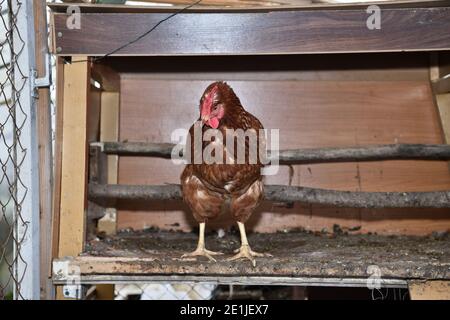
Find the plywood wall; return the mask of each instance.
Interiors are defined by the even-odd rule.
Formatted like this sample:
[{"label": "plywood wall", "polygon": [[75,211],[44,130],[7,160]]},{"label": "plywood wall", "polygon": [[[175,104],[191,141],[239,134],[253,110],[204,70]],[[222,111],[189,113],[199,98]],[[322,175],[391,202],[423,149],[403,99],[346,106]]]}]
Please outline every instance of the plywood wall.
[{"label": "plywood wall", "polygon": [[[198,118],[198,102],[206,86],[214,80],[228,80],[246,108],[260,119],[266,128],[280,128],[280,145],[281,149],[397,143],[443,143],[443,138],[427,75],[427,65],[401,68],[383,65],[381,60],[379,68],[367,70],[356,67],[320,70],[272,71],[264,73],[253,72],[213,72],[197,74],[137,72],[121,74],[120,141],[170,142],[172,131],[178,128],[188,128]],[[450,228],[449,210],[408,209],[371,210],[314,206],[297,204],[292,208],[284,208],[275,204],[265,203],[251,218],[249,225],[254,231],[271,232],[295,228],[304,228],[312,230],[332,229],[334,224],[350,227],[361,227],[360,232],[423,234]],[[356,191],[425,191],[450,189],[450,175],[448,165],[442,162],[407,161],[387,161],[383,162],[306,165],[294,166],[293,185]],[[188,209],[182,203],[160,202],[156,203],[124,203],[118,213],[118,227],[139,229],[153,226],[170,229],[190,230],[196,225]],[[145,158],[122,157],[119,162],[119,184],[152,184],[179,183],[179,176],[183,168],[175,165],[169,160]],[[289,179],[288,167],[281,167],[277,175],[267,177],[266,183],[288,184]],[[211,228],[227,227],[233,224],[229,217],[225,216],[209,224]]]}]

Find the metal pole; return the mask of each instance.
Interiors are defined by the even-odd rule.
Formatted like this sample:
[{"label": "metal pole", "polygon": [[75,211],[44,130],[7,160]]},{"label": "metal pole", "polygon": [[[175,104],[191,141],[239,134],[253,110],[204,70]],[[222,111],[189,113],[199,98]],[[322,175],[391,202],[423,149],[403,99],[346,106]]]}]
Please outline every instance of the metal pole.
[{"label": "metal pole", "polygon": [[15,126],[14,130],[16,167],[15,173],[16,189],[16,204],[14,209],[15,221],[15,237],[14,246],[15,262],[14,266],[15,278],[14,299],[39,299],[40,295],[39,230],[39,181],[38,148],[34,84],[35,60],[33,0],[27,0],[23,1],[12,1],[12,12],[17,13],[16,20],[12,21],[13,31],[13,45],[14,49],[13,59],[14,81],[13,92],[15,111]]}]

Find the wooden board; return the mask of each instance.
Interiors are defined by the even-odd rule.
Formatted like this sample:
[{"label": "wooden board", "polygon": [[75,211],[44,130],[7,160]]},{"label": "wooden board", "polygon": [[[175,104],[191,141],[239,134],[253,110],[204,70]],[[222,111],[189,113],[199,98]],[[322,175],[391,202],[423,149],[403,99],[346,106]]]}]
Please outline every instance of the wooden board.
[{"label": "wooden board", "polygon": [[450,300],[450,281],[412,281],[408,284],[410,296],[412,300]]},{"label": "wooden board", "polygon": [[89,97],[87,115],[87,139],[88,143],[92,142],[99,141],[100,137],[100,125],[101,101],[102,91],[94,86],[90,85],[89,92]]},{"label": "wooden board", "polygon": [[[119,132],[119,110],[120,96],[119,92],[102,92],[101,97],[101,110],[100,133],[100,141],[117,141]],[[112,184],[117,183],[117,169],[118,157],[113,155],[108,155],[108,177],[107,182]]]},{"label": "wooden board", "polygon": [[[347,3],[342,2],[334,3],[323,1],[318,1],[286,0],[276,1],[276,5],[271,5],[271,0],[259,1],[243,0],[247,4],[244,6],[238,6],[222,5],[228,0],[204,0],[187,11],[192,12],[263,12],[285,10],[309,10],[332,9],[355,9],[366,8],[371,4],[376,4],[383,8],[421,8],[445,6],[449,5],[450,1],[446,0],[403,0],[375,1],[360,3],[350,1]],[[195,1],[187,0],[176,0],[172,1],[156,0],[154,2],[173,3],[173,6],[135,5],[99,4],[91,4],[81,3],[77,0],[69,2],[78,2],[77,4],[83,13],[132,13],[155,12],[173,12],[181,9]],[[72,3],[47,3],[53,12],[67,13],[67,8]],[[241,0],[231,0],[231,2],[241,2]],[[144,2],[153,2],[146,0]]]},{"label": "wooden board", "polygon": [[[242,81],[229,81],[246,108],[261,119],[266,128],[281,128],[280,133],[281,148],[300,148],[389,143],[443,143],[437,113],[433,103],[429,84],[426,80],[422,81]],[[172,131],[177,128],[188,128],[198,115],[198,101],[204,89],[211,80],[158,80],[144,74],[122,74],[120,140],[160,142],[170,142]],[[299,227],[315,230],[332,229],[334,224],[352,227],[360,226],[362,232],[425,234],[435,230],[447,230],[450,223],[447,210],[409,210],[407,214],[400,209],[376,210],[340,209],[296,204],[293,208],[265,204],[254,214],[248,223],[249,228],[261,232],[270,232]],[[376,163],[364,163],[326,164],[294,167],[293,184],[321,188],[358,191],[420,191],[443,190],[450,188],[450,176],[446,163],[413,161],[387,161]],[[145,204],[136,203],[123,205],[119,213],[118,228],[130,227],[138,229],[153,226],[166,229],[190,230],[196,225],[188,209],[181,203],[159,202],[150,207]],[[119,184],[153,184],[178,183],[182,167],[173,165],[169,160],[144,158],[122,157],[119,163]],[[281,167],[278,175],[266,178],[266,184],[287,184],[289,180],[289,171],[287,167]],[[210,228],[228,227],[233,223],[227,215],[209,223]]]},{"label": "wooden board", "polygon": [[76,255],[83,251],[85,236],[85,220],[87,169],[87,117],[89,96],[90,78],[88,65],[85,61],[76,63],[65,65],[64,69],[64,87],[63,122],[64,128],[62,140],[61,196],[60,205],[59,232],[59,248],[58,255],[61,257],[68,255]]},{"label": "wooden board", "polygon": [[[63,64],[63,61],[59,60],[58,84],[62,86],[58,91],[59,95],[57,108],[58,112],[56,150],[57,154],[55,192],[54,203],[55,207],[54,216],[55,221],[53,225],[54,255],[61,257],[78,254],[83,251],[85,243],[85,222],[87,171],[87,119],[89,100],[90,76],[88,63],[84,62],[85,58],[81,57],[73,60],[79,62],[72,64]],[[56,295],[58,299],[64,299],[62,288],[57,288]]]},{"label": "wooden board", "polygon": [[[265,12],[191,13],[182,13],[162,24],[153,32],[135,43],[123,48],[113,55],[227,55],[311,53],[402,51],[450,50],[450,35],[447,31],[450,27],[450,7],[382,9],[382,29],[369,30],[366,23],[369,16],[365,6],[359,9],[345,10],[324,9],[320,10],[293,10]],[[82,14],[80,18],[81,29],[68,29],[67,24],[67,14],[54,13],[54,31],[55,37],[54,52],[60,55],[105,55],[126,44],[144,33],[163,19],[167,17],[167,13],[124,13],[110,14],[96,13]]]},{"label": "wooden board", "polygon": [[[120,96],[119,92],[102,92],[101,99],[101,111],[100,134],[100,141],[117,141],[119,133],[119,114]],[[117,212],[115,208],[107,208],[105,217],[104,217],[98,221],[98,231],[107,233],[108,234],[114,234],[117,226]],[[118,176],[118,156],[114,155],[108,155],[107,160],[107,183],[113,184],[117,184]]]},{"label": "wooden board", "polygon": [[[38,135],[39,149],[39,172],[40,230],[40,269],[41,299],[52,299],[53,295],[52,284],[50,279],[51,271],[51,267],[52,251],[51,247],[52,235],[51,231],[52,227],[52,199],[53,177],[52,170],[53,166],[52,157],[52,133],[50,91],[50,87],[43,87],[38,89],[37,110]],[[48,41],[46,13],[46,0],[35,1],[34,7],[35,47],[36,68],[38,73],[37,77],[45,77],[47,60],[45,55],[48,50]]]},{"label": "wooden board", "polygon": [[447,94],[442,94],[436,95],[436,103],[439,111],[440,119],[442,124],[442,128],[445,138],[445,142],[449,144],[450,144],[450,93],[445,93]]},{"label": "wooden board", "polygon": [[[269,234],[252,234],[248,237],[253,250],[260,252],[270,252],[274,257],[256,258],[256,268],[248,260],[226,261],[239,246],[239,237],[237,233],[227,233],[220,239],[215,232],[206,236],[207,249],[224,252],[224,256],[217,256],[217,262],[210,262],[205,258],[180,259],[181,255],[194,249],[198,235],[191,233],[149,231],[139,233],[127,232],[103,241],[94,241],[89,243],[87,253],[69,260],[71,265],[80,267],[82,279],[116,279],[120,277],[123,282],[131,282],[133,278],[158,276],[170,283],[170,277],[179,276],[179,280],[188,276],[210,277],[218,281],[219,277],[228,276],[239,276],[238,281],[246,282],[246,277],[272,277],[276,282],[276,277],[285,277],[285,285],[294,284],[297,278],[322,278],[322,285],[326,285],[326,278],[340,278],[344,283],[346,278],[361,279],[361,283],[365,286],[373,280],[379,280],[379,284],[383,285],[385,280],[394,279],[423,279],[450,280],[450,245],[448,236],[438,239],[423,237],[385,237],[373,235],[339,235],[313,234],[300,232]],[[64,281],[64,274],[55,271],[53,280]],[[376,271],[381,276],[375,279],[371,277]],[[252,284],[258,283],[256,278]]]},{"label": "wooden board", "polygon": [[56,65],[57,80],[56,89],[56,99],[55,132],[54,157],[54,178],[52,206],[52,258],[57,258],[59,249],[60,223],[60,211],[61,191],[62,169],[63,122],[64,100],[64,62],[62,58],[57,58]]}]

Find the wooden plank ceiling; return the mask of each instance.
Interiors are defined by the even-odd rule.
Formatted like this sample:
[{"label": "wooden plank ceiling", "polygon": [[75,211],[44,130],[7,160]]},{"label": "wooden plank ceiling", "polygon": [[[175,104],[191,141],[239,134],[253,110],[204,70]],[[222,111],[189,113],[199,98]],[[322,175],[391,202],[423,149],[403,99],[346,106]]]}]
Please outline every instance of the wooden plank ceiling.
[{"label": "wooden plank ceiling", "polygon": [[55,41],[53,50],[60,55],[73,55],[82,54],[96,56],[107,54],[122,46],[114,55],[238,55],[261,54],[316,53],[351,52],[409,51],[450,50],[450,6],[382,8],[381,29],[369,30],[366,24],[369,15],[366,11],[367,5],[339,10],[332,8],[318,8],[314,10],[306,10],[299,8],[251,10],[228,11],[213,9],[201,13],[195,10],[184,12],[161,24],[151,33],[131,45],[123,46],[143,34],[163,19],[167,17],[167,13],[157,9],[153,12],[107,14],[102,12],[81,14],[81,29],[71,29],[67,27],[67,13],[54,13],[54,27]]}]

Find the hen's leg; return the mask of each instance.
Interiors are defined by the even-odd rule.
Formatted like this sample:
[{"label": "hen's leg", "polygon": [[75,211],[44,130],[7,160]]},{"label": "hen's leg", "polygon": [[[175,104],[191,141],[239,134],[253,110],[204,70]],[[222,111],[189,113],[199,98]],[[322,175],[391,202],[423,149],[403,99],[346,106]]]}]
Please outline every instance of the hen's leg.
[{"label": "hen's leg", "polygon": [[244,224],[240,222],[237,222],[239,229],[241,237],[241,245],[240,249],[237,250],[238,253],[234,256],[230,258],[226,259],[230,261],[231,261],[243,258],[245,258],[249,259],[254,267],[256,266],[256,261],[254,257],[268,257],[272,256],[272,255],[265,253],[259,253],[252,251],[249,245],[246,233]]},{"label": "hen's leg", "polygon": [[191,253],[183,254],[181,258],[183,258],[195,256],[204,256],[211,260],[212,261],[216,262],[216,260],[211,256],[216,255],[220,255],[224,253],[219,252],[215,252],[208,250],[205,249],[205,241],[204,237],[205,229],[205,223],[203,222],[199,224],[199,239],[197,249]]}]

